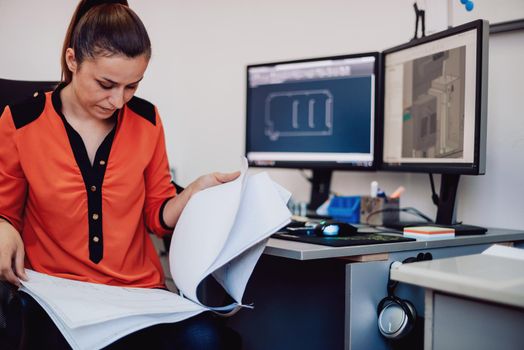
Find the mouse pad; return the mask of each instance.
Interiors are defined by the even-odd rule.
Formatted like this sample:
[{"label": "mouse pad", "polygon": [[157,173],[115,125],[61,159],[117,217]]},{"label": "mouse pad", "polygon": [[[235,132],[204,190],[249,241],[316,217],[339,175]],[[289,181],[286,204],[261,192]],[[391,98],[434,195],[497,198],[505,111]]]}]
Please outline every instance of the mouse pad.
[{"label": "mouse pad", "polygon": [[347,246],[366,245],[401,242],[415,241],[415,239],[399,236],[395,236],[376,234],[371,233],[367,234],[358,234],[349,236],[339,237],[338,236],[332,237],[307,236],[303,235],[295,235],[282,232],[278,232],[273,235],[272,238],[315,244],[337,247]]}]

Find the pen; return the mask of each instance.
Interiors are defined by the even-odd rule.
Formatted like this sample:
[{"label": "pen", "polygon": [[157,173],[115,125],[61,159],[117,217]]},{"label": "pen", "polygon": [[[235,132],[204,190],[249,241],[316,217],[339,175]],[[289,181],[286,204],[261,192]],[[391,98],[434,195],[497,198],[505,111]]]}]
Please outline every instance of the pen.
[{"label": "pen", "polygon": [[390,198],[396,199],[394,198],[400,198],[401,194],[405,191],[405,187],[401,186],[400,186],[391,194]]}]

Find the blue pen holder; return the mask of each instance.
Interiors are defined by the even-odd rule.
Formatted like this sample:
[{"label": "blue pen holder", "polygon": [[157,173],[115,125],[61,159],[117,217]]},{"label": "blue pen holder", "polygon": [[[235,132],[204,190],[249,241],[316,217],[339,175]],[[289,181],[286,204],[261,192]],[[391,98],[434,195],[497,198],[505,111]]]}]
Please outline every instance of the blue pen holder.
[{"label": "blue pen holder", "polygon": [[335,219],[341,221],[349,223],[360,223],[360,212],[361,196],[334,196],[331,200],[327,210],[329,215]]}]

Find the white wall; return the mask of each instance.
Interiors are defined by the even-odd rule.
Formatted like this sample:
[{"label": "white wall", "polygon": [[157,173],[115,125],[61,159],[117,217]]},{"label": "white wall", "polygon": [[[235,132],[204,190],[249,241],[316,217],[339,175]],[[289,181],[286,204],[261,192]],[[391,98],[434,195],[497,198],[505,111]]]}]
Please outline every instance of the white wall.
[{"label": "white wall", "polygon": [[[457,25],[481,18],[495,24],[510,21],[522,19],[524,18],[524,1],[520,0],[502,0],[497,1],[489,0],[473,0],[474,6],[473,11],[464,11],[464,5],[458,0],[446,0],[451,3],[452,10],[451,13],[451,21],[450,25]],[[441,2],[444,0],[425,0],[428,1],[433,1]]]},{"label": "white wall", "polygon": [[[225,0],[221,1],[153,0],[130,0],[131,5],[147,25],[153,44],[153,59],[137,95],[156,103],[163,117],[167,135],[169,157],[177,172],[177,180],[184,185],[199,175],[210,171],[235,169],[244,150],[245,86],[245,65],[254,63],[386,49],[409,40],[414,32],[413,0],[383,0],[369,1],[339,0],[310,1],[304,0]],[[458,217],[468,223],[497,227],[524,228],[524,191],[521,178],[524,174],[524,119],[522,106],[524,77],[524,31],[492,36],[490,43],[489,112],[487,175],[478,177],[462,177],[459,190]],[[54,80],[60,78],[59,55],[62,39],[76,2],[68,0],[0,0],[0,76],[5,78]],[[340,194],[359,194],[368,192],[370,180],[377,179],[387,192],[402,184],[408,188],[401,205],[414,206],[431,215],[436,212],[430,200],[430,189],[427,175],[419,174],[335,172],[332,189]],[[272,177],[292,191],[298,200],[307,200],[309,186],[297,170],[270,170]],[[524,1],[505,0],[495,2],[475,1],[476,11],[488,13],[502,9],[514,13],[523,12]],[[459,12],[453,16],[457,21],[464,16]]]}]

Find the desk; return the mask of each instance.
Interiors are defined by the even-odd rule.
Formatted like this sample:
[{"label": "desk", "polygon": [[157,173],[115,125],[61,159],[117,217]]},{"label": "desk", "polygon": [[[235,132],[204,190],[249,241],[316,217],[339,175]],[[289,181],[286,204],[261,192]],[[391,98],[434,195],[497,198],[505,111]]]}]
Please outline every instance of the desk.
[{"label": "desk", "polygon": [[391,272],[392,279],[424,287],[426,288],[424,350],[470,349],[481,350],[497,349],[514,350],[523,348],[521,331],[524,324],[524,260],[483,254],[472,255],[403,265]]},{"label": "desk", "polygon": [[[283,349],[351,349],[355,350],[366,349],[381,350],[389,347],[378,331],[376,309],[379,302],[386,294],[386,284],[391,262],[404,259],[422,252],[430,252],[435,259],[480,253],[494,243],[503,242],[515,242],[515,246],[524,246],[524,231],[497,229],[491,229],[483,236],[468,236],[436,241],[412,242],[346,247],[328,247],[288,241],[270,239],[264,254],[254,271],[245,293],[244,302],[255,302],[255,310],[243,310],[228,320],[228,324],[242,335],[245,348],[250,350]],[[396,294],[413,302],[420,315],[424,313],[424,290],[418,286],[399,285]]]}]

